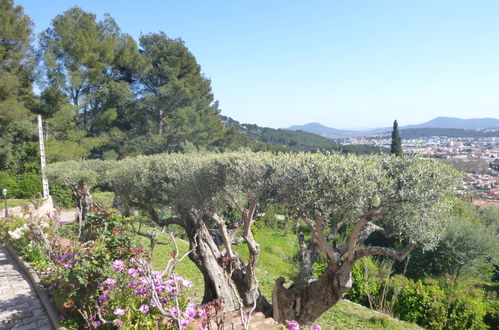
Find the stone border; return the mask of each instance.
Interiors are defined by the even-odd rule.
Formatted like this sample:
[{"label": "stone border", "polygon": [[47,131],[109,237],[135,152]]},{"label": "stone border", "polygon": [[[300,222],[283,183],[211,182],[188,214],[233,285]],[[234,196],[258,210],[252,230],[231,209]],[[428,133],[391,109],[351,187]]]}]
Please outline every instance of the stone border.
[{"label": "stone border", "polygon": [[26,276],[30,285],[34,290],[40,301],[44,309],[53,328],[59,330],[63,330],[67,329],[59,326],[59,316],[52,303],[44,288],[41,284],[40,278],[39,278],[37,273],[31,268],[31,266],[21,259],[15,250],[10,246],[5,246],[8,253],[9,253],[16,263]]}]

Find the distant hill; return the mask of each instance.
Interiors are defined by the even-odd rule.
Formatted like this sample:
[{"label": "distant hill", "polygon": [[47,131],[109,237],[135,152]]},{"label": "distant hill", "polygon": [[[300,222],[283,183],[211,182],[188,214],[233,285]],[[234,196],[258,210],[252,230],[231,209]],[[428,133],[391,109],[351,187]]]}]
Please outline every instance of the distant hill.
[{"label": "distant hill", "polygon": [[328,151],[332,152],[336,151],[346,153],[366,154],[373,153],[388,152],[388,149],[364,145],[345,145],[335,142],[328,138],[311,133],[306,132],[281,129],[276,129],[258,126],[254,124],[241,124],[237,121],[229,117],[224,116],[220,116],[223,121],[229,126],[233,127],[248,137],[263,143],[262,149],[265,149],[265,146],[280,145],[289,147],[293,152],[307,152]]},{"label": "distant hill", "polygon": [[304,125],[295,125],[285,129],[287,130],[296,131],[302,131],[311,133],[315,134],[329,138],[348,135],[356,134],[358,132],[337,129],[325,126],[319,123],[309,123]]},{"label": "distant hill", "polygon": [[[400,131],[415,129],[415,131],[408,132],[407,135],[418,137],[429,136],[469,137],[488,136],[497,136],[486,133],[482,134],[476,132],[482,130],[499,130],[499,119],[489,118],[462,119],[451,117],[439,117],[421,124],[413,125],[399,126]],[[342,138],[350,136],[362,136],[382,133],[391,132],[392,126],[372,129],[364,131],[356,131],[342,130],[325,126],[319,123],[309,123],[304,125],[295,125],[285,129],[287,130],[308,132],[332,139],[337,138]],[[433,129],[429,130],[417,131],[417,129]],[[413,137],[404,137],[408,139]],[[441,131],[437,130],[444,129]]]},{"label": "distant hill", "polygon": [[466,129],[478,130],[487,129],[499,129],[499,119],[488,118],[463,119],[452,117],[438,117],[422,124],[414,125],[410,125],[401,127],[401,129],[420,128],[443,128]]}]

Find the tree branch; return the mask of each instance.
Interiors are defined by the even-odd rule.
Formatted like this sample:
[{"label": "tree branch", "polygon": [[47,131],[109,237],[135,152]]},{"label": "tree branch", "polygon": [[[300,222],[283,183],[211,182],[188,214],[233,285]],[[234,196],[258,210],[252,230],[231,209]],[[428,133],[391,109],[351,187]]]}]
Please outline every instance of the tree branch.
[{"label": "tree branch", "polygon": [[366,247],[358,250],[354,252],[353,262],[365,257],[376,255],[378,255],[390,257],[398,261],[403,261],[417,245],[414,243],[409,243],[406,247],[399,251],[392,249],[384,247],[374,246],[370,247]]},{"label": "tree branch", "polygon": [[333,249],[326,239],[324,235],[323,228],[323,218],[318,218],[316,222],[318,226],[315,226],[310,219],[304,218],[304,222],[306,223],[318,242],[320,248],[326,255],[332,266],[333,265],[337,265],[339,258],[339,254],[335,251]]},{"label": "tree branch", "polygon": [[241,205],[234,196],[227,191],[224,187],[220,187],[221,191],[232,201],[240,213],[243,214],[246,212],[246,209],[243,207]]},{"label": "tree branch", "polygon": [[[357,244],[362,244],[371,234],[375,232],[379,232],[383,234],[384,237],[389,238],[394,236],[398,233],[393,232],[389,232],[387,231],[383,228],[371,222],[368,222],[360,232],[358,233],[356,241]],[[344,244],[337,249],[338,253],[343,257],[346,253],[348,250],[348,244]]]},{"label": "tree branch", "polygon": [[361,231],[368,222],[372,221],[381,217],[381,215],[374,215],[379,209],[379,207],[372,207],[367,211],[366,215],[359,220],[355,225],[351,232],[347,245],[347,257],[349,262],[353,261],[355,245],[357,244],[358,238]]},{"label": "tree branch", "polygon": [[227,230],[227,228],[225,224],[225,219],[215,213],[209,213],[209,215],[217,224],[224,243],[228,258],[233,259],[234,255],[231,245],[232,244],[232,240]]}]

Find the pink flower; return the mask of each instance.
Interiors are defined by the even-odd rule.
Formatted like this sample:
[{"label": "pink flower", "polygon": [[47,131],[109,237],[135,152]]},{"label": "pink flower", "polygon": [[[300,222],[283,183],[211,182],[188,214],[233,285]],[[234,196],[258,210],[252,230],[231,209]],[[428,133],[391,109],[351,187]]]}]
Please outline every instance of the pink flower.
[{"label": "pink flower", "polygon": [[196,311],[194,307],[190,305],[189,304],[186,308],[184,313],[187,318],[194,318],[196,315]]},{"label": "pink flower", "polygon": [[123,260],[116,260],[112,262],[113,267],[115,272],[118,273],[122,271],[125,265],[125,264]]},{"label": "pink flower", "polygon": [[145,314],[149,312],[149,306],[147,305],[142,305],[139,307],[139,311],[143,314]]},{"label": "pink flower", "polygon": [[170,310],[170,314],[175,317],[178,317],[179,315],[179,311],[176,307],[172,307]]},{"label": "pink flower", "polygon": [[116,280],[112,278],[107,278],[109,279],[106,279],[105,283],[111,288],[113,288],[116,283]]},{"label": "pink flower", "polygon": [[322,330],[322,329],[319,325],[315,324],[314,323],[311,327],[311,330]]},{"label": "pink flower", "polygon": [[118,327],[120,327],[124,324],[123,323],[120,319],[115,319],[113,322],[114,325]]},{"label": "pink flower", "polygon": [[140,288],[136,288],[134,291],[135,294],[140,295],[146,295],[148,293],[147,289],[146,289],[142,287],[138,287]]},{"label": "pink flower", "polygon": [[287,321],[286,319],[287,326],[289,330],[299,330],[300,328],[300,326],[298,322],[293,320],[291,321]]},{"label": "pink flower", "polygon": [[138,269],[134,268],[129,268],[127,271],[130,276],[137,277],[139,272]]},{"label": "pink flower", "polygon": [[189,325],[189,321],[184,319],[179,319],[179,324],[181,328],[184,328],[188,326]]},{"label": "pink flower", "polygon": [[97,321],[92,321],[92,325],[95,327],[99,327],[102,323],[100,321],[96,320]]},{"label": "pink flower", "polygon": [[185,287],[189,288],[192,287],[192,283],[189,281],[185,279],[182,280],[182,285]]},{"label": "pink flower", "polygon": [[139,277],[138,280],[144,285],[149,285],[149,284],[148,280],[144,277]]},{"label": "pink flower", "polygon": [[124,315],[125,314],[125,310],[121,309],[122,308],[117,308],[114,312],[115,315],[120,316]]},{"label": "pink flower", "polygon": [[202,308],[198,310],[198,315],[203,318],[207,316],[207,313],[205,309],[203,308]]}]

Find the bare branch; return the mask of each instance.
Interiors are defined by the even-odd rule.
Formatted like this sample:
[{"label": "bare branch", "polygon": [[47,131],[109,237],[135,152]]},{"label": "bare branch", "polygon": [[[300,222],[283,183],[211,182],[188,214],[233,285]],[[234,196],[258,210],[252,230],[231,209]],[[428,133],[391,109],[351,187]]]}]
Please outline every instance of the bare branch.
[{"label": "bare branch", "polygon": [[381,214],[375,214],[379,209],[379,207],[373,207],[368,210],[365,216],[360,219],[355,225],[350,234],[348,242],[347,251],[347,257],[349,262],[353,261],[355,245],[357,244],[360,232],[368,222],[373,221],[381,217]]},{"label": "bare branch", "polygon": [[223,193],[232,201],[241,214],[244,214],[246,211],[247,210],[243,207],[241,205],[233,195],[229,193],[224,187],[220,188]]},{"label": "bare branch", "polygon": [[417,245],[414,243],[409,243],[406,247],[399,251],[392,249],[384,247],[374,246],[370,247],[366,247],[358,250],[354,252],[353,262],[365,257],[374,255],[387,256],[399,261],[403,261]]},{"label": "bare branch", "polygon": [[321,249],[326,255],[332,265],[337,265],[339,258],[339,254],[335,251],[333,249],[326,239],[324,235],[323,228],[323,218],[318,218],[316,222],[318,227],[314,226],[314,225],[310,219],[304,218],[304,220],[315,237]]},{"label": "bare branch", "polygon": [[[375,232],[379,232],[383,234],[386,238],[389,238],[394,236],[398,234],[394,232],[389,232],[387,231],[383,228],[371,222],[368,222],[360,232],[358,233],[356,241],[357,244],[362,244],[371,234]],[[343,257],[348,250],[348,244],[344,244],[337,249],[338,253]]]}]

